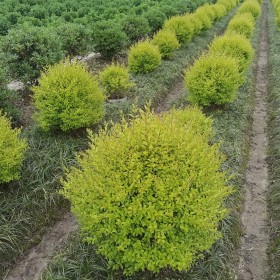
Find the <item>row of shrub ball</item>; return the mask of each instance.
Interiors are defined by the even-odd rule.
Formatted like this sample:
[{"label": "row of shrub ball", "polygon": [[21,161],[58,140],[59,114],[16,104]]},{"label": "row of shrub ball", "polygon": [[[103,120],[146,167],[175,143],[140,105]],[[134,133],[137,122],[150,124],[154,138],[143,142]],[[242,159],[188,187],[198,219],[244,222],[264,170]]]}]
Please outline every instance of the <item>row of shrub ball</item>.
[{"label": "row of shrub ball", "polygon": [[224,35],[215,39],[209,47],[209,51],[196,60],[192,67],[187,70],[185,74],[185,84],[188,91],[188,100],[197,105],[207,106],[216,105],[223,105],[234,101],[237,96],[238,89],[243,82],[248,66],[251,64],[254,52],[250,40],[255,26],[256,18],[260,15],[261,11],[260,3],[256,0],[246,0],[239,8],[237,13],[229,23],[226,31]]},{"label": "row of shrub ball", "polygon": [[131,72],[136,73],[146,73],[151,71],[160,65],[161,58],[171,58],[175,50],[179,48],[182,45],[186,45],[194,36],[198,35],[203,31],[211,28],[214,22],[224,16],[239,2],[235,0],[225,1],[220,0],[215,4],[206,4],[198,8],[194,13],[171,17],[171,18],[164,22],[163,28],[156,33],[151,40],[140,41],[131,47],[128,56],[128,66]]}]

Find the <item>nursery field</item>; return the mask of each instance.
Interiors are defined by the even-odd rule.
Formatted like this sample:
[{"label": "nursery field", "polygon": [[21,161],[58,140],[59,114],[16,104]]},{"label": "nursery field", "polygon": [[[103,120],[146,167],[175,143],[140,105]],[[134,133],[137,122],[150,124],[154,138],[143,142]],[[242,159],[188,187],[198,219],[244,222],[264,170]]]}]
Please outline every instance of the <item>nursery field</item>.
[{"label": "nursery field", "polygon": [[279,147],[280,93],[280,0],[119,0],[115,1],[31,0],[24,1],[2,0],[0,15],[0,279],[11,280],[99,280],[103,279],[150,280],[275,280],[280,279],[280,151]]}]

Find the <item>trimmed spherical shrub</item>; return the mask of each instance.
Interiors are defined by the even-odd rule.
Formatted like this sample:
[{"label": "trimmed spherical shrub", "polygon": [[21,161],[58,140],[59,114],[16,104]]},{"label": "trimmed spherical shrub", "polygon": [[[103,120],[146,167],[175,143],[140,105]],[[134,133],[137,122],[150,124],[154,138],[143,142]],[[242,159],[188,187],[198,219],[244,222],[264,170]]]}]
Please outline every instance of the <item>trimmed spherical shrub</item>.
[{"label": "trimmed spherical shrub", "polygon": [[149,111],[141,112],[127,123],[115,124],[110,130],[106,129],[102,131],[97,135],[90,134],[90,148],[78,157],[79,168],[72,168],[63,181],[63,188],[61,192],[71,201],[72,209],[78,220],[85,241],[95,245],[99,253],[105,256],[109,262],[109,266],[114,269],[123,269],[125,274],[132,274],[138,271],[145,270],[156,272],[163,268],[178,270],[187,270],[193,262],[202,256],[201,252],[210,249],[213,243],[221,236],[218,230],[219,221],[224,217],[227,211],[224,206],[224,200],[231,192],[231,188],[227,186],[227,181],[225,173],[221,171],[222,158],[216,145],[209,145],[209,133],[211,129],[211,121],[207,118],[197,109],[188,109],[179,111],[174,110],[159,116]]},{"label": "trimmed spherical shrub", "polygon": [[115,64],[111,64],[113,65],[108,66],[102,71],[99,74],[99,80],[101,85],[105,91],[106,95],[110,98],[121,98],[125,97],[126,94],[128,89],[132,87],[134,84],[129,81],[129,77],[128,70],[125,66]]},{"label": "trimmed spherical shrub", "polygon": [[216,14],[213,8],[213,5],[207,4],[206,4],[202,6],[197,9],[196,12],[199,13],[201,12],[207,14],[210,19],[212,23],[214,22],[216,18]]},{"label": "trimmed spherical shrub", "polygon": [[66,54],[71,56],[84,54],[88,51],[92,51],[93,48],[92,37],[91,31],[83,25],[74,23],[63,23],[65,24],[61,24],[60,23],[58,27],[56,27],[56,31],[62,43],[62,47]]},{"label": "trimmed spherical shrub", "polygon": [[63,61],[58,64],[51,66],[43,73],[39,79],[39,85],[32,88],[34,92],[34,102],[36,109],[35,118],[39,126],[44,130],[59,129],[63,131],[94,125],[104,116],[104,97],[98,86],[98,82],[90,75],[81,63],[75,62]]},{"label": "trimmed spherical shrub", "polygon": [[122,22],[122,31],[125,32],[131,43],[132,43],[141,39],[142,39],[148,35],[151,31],[148,20],[144,17],[142,16],[133,15],[126,17]]},{"label": "trimmed spherical shrub", "polygon": [[170,30],[170,31],[174,32],[176,36],[180,43],[185,44],[191,40],[193,36],[194,32],[194,25],[190,18],[185,16],[174,16],[165,22],[164,27],[164,29]]},{"label": "trimmed spherical shrub", "polygon": [[8,67],[10,75],[14,78],[18,78],[27,81],[37,78],[40,74],[40,71],[47,65],[59,62],[64,56],[61,43],[57,34],[53,29],[42,27],[35,27],[24,25],[10,30],[8,35],[4,37],[1,43],[1,51],[6,54],[8,62]]},{"label": "trimmed spherical shrub", "polygon": [[176,36],[172,31],[166,29],[162,29],[164,30],[160,30],[157,34],[154,35],[152,42],[154,44],[158,47],[163,58],[171,58],[173,55],[174,51],[180,47],[180,44]]},{"label": "trimmed spherical shrub", "polygon": [[[249,39],[251,38],[254,28],[254,23],[252,20],[252,16],[250,13],[246,13],[246,14],[239,15],[234,17],[229,23],[227,28],[227,32],[225,33],[237,33],[242,35]],[[249,16],[250,14],[251,16],[251,17]]]},{"label": "trimmed spherical shrub", "polygon": [[216,18],[219,18],[217,19],[224,17],[227,13],[226,7],[224,5],[218,4],[214,4],[216,5],[212,5],[214,12],[215,10]]},{"label": "trimmed spherical shrub", "polygon": [[256,1],[248,1],[248,0],[242,4],[238,10],[238,14],[251,13],[255,19],[261,14],[261,9],[260,4]]},{"label": "trimmed spherical shrub", "polygon": [[220,4],[224,6],[225,8],[226,6],[227,11],[230,11],[237,3],[237,1],[235,0],[218,0],[217,3],[218,4]]},{"label": "trimmed spherical shrub", "polygon": [[128,54],[128,66],[130,71],[136,73],[147,73],[152,71],[157,67],[160,65],[161,59],[161,55],[158,47],[153,44],[149,41],[143,41],[145,42],[140,42],[132,46]]},{"label": "trimmed spherical shrub", "polygon": [[185,84],[188,90],[188,100],[195,104],[206,106],[213,105],[222,105],[234,101],[237,95],[237,90],[242,81],[242,77],[239,71],[238,62],[236,59],[223,55],[206,55],[197,60],[193,66],[185,73]]},{"label": "trimmed spherical shrub", "polygon": [[202,30],[206,30],[211,28],[212,27],[212,23],[213,23],[211,19],[207,13],[207,12],[203,10],[199,10],[201,11],[198,11],[193,14],[194,16],[195,17],[201,21],[203,25]]},{"label": "trimmed spherical shrub", "polygon": [[0,183],[10,182],[11,181],[19,178],[20,174],[20,169],[24,158],[24,154],[26,150],[27,146],[26,141],[20,138],[20,129],[12,129],[11,124],[8,118],[0,112]]},{"label": "trimmed spherical shrub", "polygon": [[204,27],[203,21],[197,16],[194,14],[186,14],[185,17],[189,17],[192,23],[193,23],[194,29],[194,35],[196,35],[200,34]]},{"label": "trimmed spherical shrub", "polygon": [[164,22],[166,19],[166,17],[164,13],[157,8],[156,7],[154,8],[150,8],[144,15],[145,17],[148,21],[151,28],[151,31],[154,32],[158,30],[162,27]]},{"label": "trimmed spherical shrub", "polygon": [[127,47],[129,39],[128,38],[125,32],[122,31],[120,26],[118,23],[111,21],[100,21],[102,22],[97,22],[93,27],[93,40],[95,45],[94,47],[95,51],[99,52],[106,58],[111,58],[117,54],[118,54],[126,47]]},{"label": "trimmed spherical shrub", "polygon": [[254,51],[249,40],[245,37],[241,35],[237,34],[232,34],[216,38],[212,43],[209,50],[211,54],[222,55],[230,56],[237,59],[238,61],[240,72],[242,72],[247,69],[247,67],[251,64],[254,52]]}]

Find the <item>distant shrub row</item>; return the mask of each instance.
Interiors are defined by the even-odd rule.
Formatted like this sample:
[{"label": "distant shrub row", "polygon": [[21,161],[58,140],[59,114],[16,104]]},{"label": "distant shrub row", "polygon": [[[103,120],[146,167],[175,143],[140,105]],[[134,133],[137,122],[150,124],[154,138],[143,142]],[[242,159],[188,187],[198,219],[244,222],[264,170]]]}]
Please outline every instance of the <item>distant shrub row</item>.
[{"label": "distant shrub row", "polygon": [[191,68],[186,71],[185,78],[185,84],[188,91],[188,100],[195,104],[204,106],[217,105],[222,105],[234,101],[237,96],[238,89],[244,80],[244,76],[249,65],[251,64],[254,52],[250,40],[254,29],[256,18],[261,14],[261,7],[257,0],[246,0],[239,8],[236,15],[229,23],[225,35],[215,38],[209,48],[209,52],[202,55],[194,64]]},{"label": "distant shrub row", "polygon": [[[64,131],[93,125],[99,121],[103,116],[103,104],[105,99],[104,94],[109,98],[120,98],[124,97],[127,90],[133,85],[129,80],[128,69],[120,65],[112,65],[100,72],[99,79],[103,92],[99,88],[97,83],[85,69],[79,63],[75,62],[66,61],[51,67],[42,74],[38,81],[40,86],[32,87],[35,93],[34,98],[35,105],[37,110],[35,116],[38,124],[45,130],[59,129]],[[131,72],[140,73],[146,73],[151,71],[160,64],[162,56],[167,57],[171,57],[174,50],[180,46],[179,40],[183,44],[187,42],[194,35],[193,22],[200,22],[194,20],[197,14],[203,13],[205,15],[211,14],[211,23],[207,28],[211,26],[213,21],[226,13],[227,9],[221,4],[203,6],[198,9],[195,14],[181,16],[172,18],[165,23],[165,27],[155,35],[152,41],[143,41],[131,47],[128,58],[128,67]],[[185,35],[181,32],[179,37],[174,28],[178,25],[174,24],[179,18],[179,26],[183,21],[183,25],[179,30],[191,29],[191,37]],[[201,21],[201,30],[205,28]],[[231,8],[236,2],[232,0]],[[189,32],[184,30],[185,34]],[[188,26],[184,23],[191,24]]]},{"label": "distant shrub row", "polygon": [[55,0],[39,1],[29,0],[25,1],[3,0],[1,4],[0,19],[0,51],[5,54],[11,76],[25,81],[37,78],[44,66],[58,62],[66,56],[82,55],[87,52],[96,51],[109,58],[117,54],[134,42],[151,34],[159,29],[167,18],[171,16],[191,11],[200,5],[213,0],[168,0],[163,2],[154,0],[116,0],[100,1],[94,4],[88,0],[77,1],[71,0],[53,1]]},{"label": "distant shrub row", "polygon": [[152,40],[140,41],[131,47],[128,57],[128,65],[131,72],[138,73],[146,73],[152,71],[160,64],[161,58],[171,58],[174,51],[182,45],[186,45],[193,37],[199,34],[204,30],[211,28],[214,22],[224,16],[237,4],[238,0],[223,1],[219,0],[216,4],[206,4],[198,8],[194,13],[177,16],[173,16],[164,23],[163,29],[157,32],[154,36]]}]

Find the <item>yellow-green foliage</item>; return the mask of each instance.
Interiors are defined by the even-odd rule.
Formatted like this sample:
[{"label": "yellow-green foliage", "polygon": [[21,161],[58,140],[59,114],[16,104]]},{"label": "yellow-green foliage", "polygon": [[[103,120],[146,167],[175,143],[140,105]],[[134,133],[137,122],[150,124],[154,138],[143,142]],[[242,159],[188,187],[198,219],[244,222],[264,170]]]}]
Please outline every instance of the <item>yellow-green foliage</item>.
[{"label": "yellow-green foliage", "polygon": [[255,28],[255,24],[256,22],[254,16],[249,12],[247,13],[239,14],[235,15],[235,17],[231,20],[236,19],[242,18],[247,18],[254,26]]},{"label": "yellow-green foliage", "polygon": [[211,28],[213,23],[210,17],[209,18],[209,14],[204,10],[199,10],[194,13],[194,17],[198,18],[202,23],[203,24],[203,28],[201,29],[206,30]]},{"label": "yellow-green foliage", "polygon": [[255,0],[247,0],[242,4],[238,10],[238,14],[251,13],[255,19],[259,16],[261,12],[261,8],[259,3]]},{"label": "yellow-green foliage", "polygon": [[214,4],[216,5],[212,5],[213,9],[214,10],[216,14],[216,18],[219,18],[217,19],[221,18],[226,15],[227,11],[225,6],[220,4]]},{"label": "yellow-green foliage", "polygon": [[274,9],[277,9],[280,5],[280,0],[272,0],[273,5]]},{"label": "yellow-green foliage", "polygon": [[157,67],[160,65],[161,59],[160,49],[149,41],[143,41],[145,42],[140,42],[136,44],[131,47],[128,56],[128,63],[129,69],[131,72],[138,73],[147,73],[152,71]]},{"label": "yellow-green foliage", "polygon": [[229,34],[231,35],[227,35],[214,39],[211,45],[209,50],[211,54],[222,55],[230,56],[237,59],[238,61],[240,72],[241,72],[245,71],[250,64],[251,64],[254,52],[254,51],[249,40],[245,37],[239,34]]},{"label": "yellow-green foliage", "polygon": [[216,104],[219,105],[231,102],[237,97],[237,90],[242,81],[242,77],[239,71],[238,62],[236,59],[223,55],[213,55],[209,54],[198,59],[190,69],[185,73],[185,84],[189,92],[188,98],[192,103],[205,106]]},{"label": "yellow-green foliage", "polygon": [[185,16],[175,16],[173,17],[172,17],[164,23],[164,29],[166,29],[170,30],[175,33],[176,36],[180,43],[185,44],[191,40],[194,34],[194,25],[190,18]]},{"label": "yellow-green foliage", "polygon": [[[227,32],[230,33],[237,33],[243,35],[247,38],[250,39],[252,35],[254,28],[254,23],[252,20],[252,15],[249,13],[245,13],[247,14],[242,14],[234,17],[229,23],[227,28]],[[250,17],[249,15],[251,15],[251,19]]]},{"label": "yellow-green foliage", "polygon": [[280,26],[280,0],[274,0],[272,1],[275,15],[275,20],[278,26]]},{"label": "yellow-green foliage", "polygon": [[220,4],[226,7],[227,11],[230,11],[235,5],[236,7],[236,4],[240,1],[234,0],[218,0],[216,4]]},{"label": "yellow-green foliage", "polygon": [[152,42],[154,44],[158,47],[163,58],[169,58],[173,56],[174,51],[180,47],[180,44],[176,36],[172,31],[165,29],[163,29],[154,35]]},{"label": "yellow-green foliage", "polygon": [[20,139],[20,129],[12,129],[11,124],[8,118],[4,115],[2,115],[0,110],[0,183],[7,182],[14,180],[19,178],[20,174],[20,169],[24,158],[24,154],[26,150],[27,145],[25,140]]},{"label": "yellow-green foliage", "polygon": [[105,98],[98,86],[98,82],[89,74],[82,64],[75,61],[70,63],[68,59],[67,61],[51,66],[43,72],[39,80],[39,86],[33,87],[34,95],[34,101],[36,109],[35,118],[41,128],[45,130],[56,129],[60,129],[64,131],[77,128],[90,126],[95,124],[104,116],[104,100]]},{"label": "yellow-green foliage", "polygon": [[128,70],[125,66],[121,65],[113,64],[109,66],[108,66],[102,71],[99,74],[99,80],[101,85],[105,91],[107,96],[110,98],[121,98],[125,96],[127,92],[127,90],[133,86],[134,84],[129,81],[129,77]]},{"label": "yellow-green foliage", "polygon": [[185,17],[189,17],[192,23],[193,23],[194,31],[194,35],[196,35],[200,34],[202,30],[204,27],[202,20],[197,16],[194,14],[187,14],[183,16]]},{"label": "yellow-green foliage", "polygon": [[202,6],[198,8],[197,8],[196,12],[199,13],[201,12],[207,14],[209,18],[210,18],[212,23],[214,22],[216,18],[216,14],[213,8],[213,5],[207,4],[206,4]]},{"label": "yellow-green foliage", "polygon": [[207,118],[197,109],[188,109],[179,111],[172,111],[160,116],[149,111],[145,112],[140,112],[127,123],[115,124],[111,130],[106,129],[97,135],[90,134],[90,148],[78,157],[79,168],[72,168],[62,183],[63,187],[62,193],[71,201],[72,209],[76,216],[86,241],[95,245],[98,251],[107,258],[112,269],[123,269],[125,274],[131,274],[140,270],[149,270],[157,273],[161,268],[170,268],[176,270],[185,270],[190,268],[191,264],[201,256],[201,252],[209,249],[220,236],[218,229],[219,222],[225,215],[227,211],[224,206],[224,200],[231,192],[231,188],[227,186],[226,174],[221,171],[222,158],[216,145],[209,145],[209,133],[211,133],[211,121]]},{"label": "yellow-green foliage", "polygon": [[280,26],[280,7],[278,7],[275,11],[275,19],[278,26]]}]

